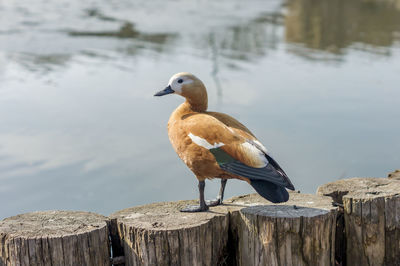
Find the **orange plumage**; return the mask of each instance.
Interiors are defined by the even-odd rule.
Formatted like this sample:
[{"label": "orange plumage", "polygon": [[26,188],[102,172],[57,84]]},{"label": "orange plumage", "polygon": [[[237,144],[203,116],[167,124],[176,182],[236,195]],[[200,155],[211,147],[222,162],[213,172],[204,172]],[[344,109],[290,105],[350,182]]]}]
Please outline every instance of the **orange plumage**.
[{"label": "orange plumage", "polygon": [[190,207],[182,211],[203,211],[209,209],[204,200],[204,180],[208,178],[219,178],[223,179],[219,197],[209,205],[221,204],[225,187],[226,179],[233,178],[244,180],[250,184],[263,196],[275,202],[287,201],[288,197],[285,187],[294,189],[289,179],[280,167],[268,154],[266,149],[257,139],[252,132],[237,120],[226,114],[207,111],[208,101],[206,88],[198,78],[189,73],[178,73],[170,79],[168,87],[154,96],[160,96],[172,93],[178,94],[186,98],[186,101],[182,104],[172,113],[168,122],[168,133],[172,146],[179,156],[196,176],[199,181],[200,197],[200,206]]}]

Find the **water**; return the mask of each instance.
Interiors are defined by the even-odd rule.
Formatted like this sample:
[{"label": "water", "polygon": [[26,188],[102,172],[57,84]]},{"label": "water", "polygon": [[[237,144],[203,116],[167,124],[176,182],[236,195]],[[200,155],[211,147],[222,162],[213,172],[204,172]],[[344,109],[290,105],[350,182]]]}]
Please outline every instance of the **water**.
[{"label": "water", "polygon": [[[0,0],[0,218],[35,210],[61,209],[84,210],[107,214],[131,206],[153,202],[197,198],[197,181],[174,152],[168,141],[166,126],[169,115],[183,99],[177,96],[154,98],[153,93],[164,88],[171,75],[182,70],[192,72],[203,80],[209,91],[209,109],[228,113],[247,125],[269,149],[291,178],[297,190],[313,193],[319,185],[342,178],[357,176],[386,176],[388,172],[400,167],[400,107],[400,2],[395,0],[301,0],[241,1],[237,0],[159,1],[73,1],[61,0],[55,1],[33,0],[26,2]],[[228,181],[226,197],[252,192],[252,188],[242,181]],[[206,197],[211,198],[218,192],[219,182],[215,180],[206,184]]]}]

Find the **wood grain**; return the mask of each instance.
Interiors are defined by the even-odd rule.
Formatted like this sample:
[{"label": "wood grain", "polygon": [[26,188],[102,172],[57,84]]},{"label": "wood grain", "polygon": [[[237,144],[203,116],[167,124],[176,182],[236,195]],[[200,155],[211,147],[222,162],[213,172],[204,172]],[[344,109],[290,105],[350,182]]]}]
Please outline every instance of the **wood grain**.
[{"label": "wood grain", "polygon": [[385,178],[352,178],[329,183],[318,188],[318,193],[332,196],[336,202],[343,202],[344,221],[345,225],[344,235],[346,260],[347,265],[400,265],[400,180]]},{"label": "wood grain", "polygon": [[110,257],[107,222],[108,218],[94,213],[67,211],[48,211],[46,212],[36,212],[23,214],[7,218],[0,222],[0,265],[101,265],[110,265]]},{"label": "wood grain", "polygon": [[332,206],[332,200],[328,197],[324,197],[308,194],[290,193],[290,199],[287,203],[275,205],[258,205],[251,204],[251,200],[246,197],[236,198],[233,202],[238,203],[242,202],[252,206],[231,212],[231,221],[232,235],[236,235],[237,247],[235,253],[236,265],[335,265],[335,235],[337,212],[337,208]]},{"label": "wood grain", "polygon": [[118,232],[124,250],[126,265],[334,265],[335,249],[335,229],[337,208],[332,206],[332,198],[306,194],[291,193],[291,200],[284,204],[274,205],[256,194],[237,197],[225,201],[224,205],[210,208],[210,211],[201,213],[182,213],[178,210],[188,204],[194,204],[194,201],[186,201],[158,203],[135,207],[119,211],[111,215],[112,220],[117,224]]}]

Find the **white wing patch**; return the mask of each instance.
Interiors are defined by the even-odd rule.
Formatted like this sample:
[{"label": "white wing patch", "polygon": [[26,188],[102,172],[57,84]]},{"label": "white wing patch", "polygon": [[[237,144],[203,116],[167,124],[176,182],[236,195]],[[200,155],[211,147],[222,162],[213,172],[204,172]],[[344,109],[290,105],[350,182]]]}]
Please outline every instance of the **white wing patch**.
[{"label": "white wing patch", "polygon": [[254,145],[248,142],[245,142],[240,145],[243,147],[244,151],[245,150],[259,158],[264,164],[264,165],[260,167],[265,167],[268,163],[268,161],[264,153],[264,152]]},{"label": "white wing patch", "polygon": [[268,152],[266,148],[262,143],[257,140],[253,140],[265,154],[268,154]]},{"label": "white wing patch", "polygon": [[206,140],[202,138],[191,133],[188,134],[188,135],[194,143],[198,145],[207,149],[211,149],[220,147],[225,145],[225,144],[221,142],[219,143],[214,143],[213,145],[211,144]]}]

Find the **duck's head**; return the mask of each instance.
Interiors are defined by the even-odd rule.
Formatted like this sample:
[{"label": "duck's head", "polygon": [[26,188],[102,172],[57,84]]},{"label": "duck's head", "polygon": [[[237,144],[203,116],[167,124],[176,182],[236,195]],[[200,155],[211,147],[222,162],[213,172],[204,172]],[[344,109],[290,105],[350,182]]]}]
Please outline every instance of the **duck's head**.
[{"label": "duck's head", "polygon": [[186,72],[182,72],[174,75],[170,78],[168,85],[164,90],[158,92],[153,96],[163,96],[169,94],[177,94],[185,97],[191,108],[196,111],[206,111],[208,102],[207,93],[206,89],[202,81],[192,74]]}]

